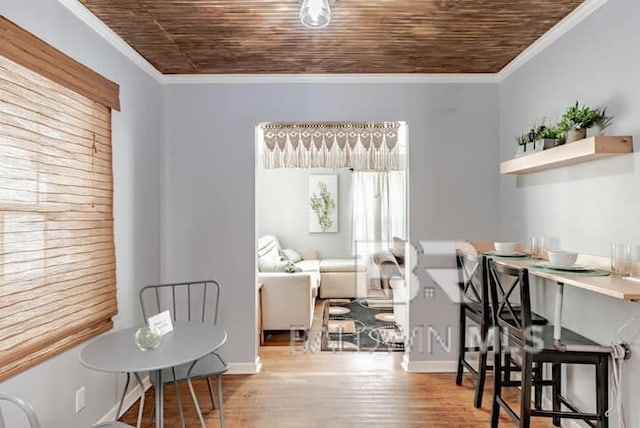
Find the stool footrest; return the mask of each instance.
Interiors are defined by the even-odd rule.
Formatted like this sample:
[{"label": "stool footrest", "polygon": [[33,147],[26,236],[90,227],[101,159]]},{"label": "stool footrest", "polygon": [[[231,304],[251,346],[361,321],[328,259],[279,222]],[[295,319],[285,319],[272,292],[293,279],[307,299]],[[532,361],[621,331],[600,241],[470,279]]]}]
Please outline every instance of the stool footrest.
[{"label": "stool footrest", "polygon": [[531,409],[531,416],[550,417],[559,417],[565,419],[579,419],[587,422],[591,420],[598,420],[598,414],[588,413],[581,413],[561,411],[539,410]]},{"label": "stool footrest", "polygon": [[476,377],[480,375],[479,374],[477,370],[468,362],[466,360],[462,360],[462,363],[465,368],[472,374]]}]

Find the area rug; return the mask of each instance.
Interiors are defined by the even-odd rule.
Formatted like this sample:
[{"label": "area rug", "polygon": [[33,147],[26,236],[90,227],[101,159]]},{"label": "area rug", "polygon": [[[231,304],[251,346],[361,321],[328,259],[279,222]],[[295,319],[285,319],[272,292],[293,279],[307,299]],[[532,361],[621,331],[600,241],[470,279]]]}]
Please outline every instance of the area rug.
[{"label": "area rug", "polygon": [[324,302],[321,350],[334,352],[351,351],[404,351],[404,341],[403,336],[395,321],[391,300],[375,299],[330,299]]}]

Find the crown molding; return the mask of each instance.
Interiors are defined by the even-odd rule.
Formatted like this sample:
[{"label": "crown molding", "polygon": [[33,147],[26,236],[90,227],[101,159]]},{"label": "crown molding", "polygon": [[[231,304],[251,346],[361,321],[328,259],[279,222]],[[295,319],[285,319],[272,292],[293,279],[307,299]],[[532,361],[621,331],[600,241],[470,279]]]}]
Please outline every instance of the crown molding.
[{"label": "crown molding", "polygon": [[164,84],[209,84],[284,83],[374,83],[378,84],[395,83],[498,83],[498,76],[494,73],[480,73],[476,74],[206,74],[196,75],[192,74],[182,75],[164,75]]},{"label": "crown molding", "polygon": [[57,0],[65,7],[156,81],[162,84],[223,84],[308,83],[373,83],[377,84],[410,83],[498,83],[502,81],[607,2],[609,0],[586,0],[517,56],[497,73],[457,74],[194,74],[174,75],[162,74],[141,55],[91,12],[78,0]]},{"label": "crown molding", "polygon": [[565,34],[607,2],[609,0],[586,0],[528,47],[497,73],[498,81],[502,81],[558,39]]},{"label": "crown molding", "polygon": [[86,24],[126,57],[155,80],[159,83],[163,83],[164,77],[158,70],[141,55],[128,44],[116,33],[112,30],[83,5],[79,0],[59,0],[57,1],[65,7],[78,18]]}]

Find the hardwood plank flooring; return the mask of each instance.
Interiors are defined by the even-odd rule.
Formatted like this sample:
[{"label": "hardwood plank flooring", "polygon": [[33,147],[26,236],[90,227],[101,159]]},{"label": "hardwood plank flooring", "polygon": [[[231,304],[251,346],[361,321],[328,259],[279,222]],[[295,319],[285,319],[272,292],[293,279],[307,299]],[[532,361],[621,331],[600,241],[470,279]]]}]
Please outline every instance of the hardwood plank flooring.
[{"label": "hardwood plank flooring", "polygon": [[[263,365],[261,373],[254,375],[225,375],[223,379],[225,422],[228,428],[307,428],[346,427],[350,428],[489,427],[491,406],[491,379],[488,379],[483,409],[473,408],[474,383],[470,377],[465,377],[462,387],[455,386],[455,374],[429,374],[407,373],[400,367],[402,353],[372,352],[354,353],[304,352],[302,341],[290,348],[287,340],[275,335],[259,350]],[[208,428],[219,427],[218,410],[212,411],[205,380],[197,380],[194,385],[204,411]],[[180,427],[174,388],[168,385],[165,389],[165,427]],[[185,384],[181,388],[187,427],[199,427],[198,421]],[[153,388],[146,394],[144,427],[152,427],[150,416],[153,405]],[[122,421],[134,425],[137,412],[136,404],[123,416]],[[551,420],[534,418],[533,428],[551,427]],[[503,412],[500,427],[515,427]],[[317,327],[322,305],[318,305],[314,322]]]}]

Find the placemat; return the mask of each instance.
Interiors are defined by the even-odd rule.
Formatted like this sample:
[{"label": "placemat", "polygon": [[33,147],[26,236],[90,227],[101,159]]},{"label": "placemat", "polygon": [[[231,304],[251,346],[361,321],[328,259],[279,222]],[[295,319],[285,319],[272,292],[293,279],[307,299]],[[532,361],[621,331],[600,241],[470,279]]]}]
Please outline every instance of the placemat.
[{"label": "placemat", "polygon": [[611,275],[609,271],[601,269],[592,269],[581,271],[571,271],[551,268],[543,266],[533,264],[528,267],[531,271],[532,270],[540,271],[549,273],[566,275],[583,276],[606,276]]},{"label": "placemat", "polygon": [[497,254],[493,251],[484,251],[486,252],[481,252],[481,254],[492,257],[496,258],[515,259],[530,259],[532,255],[525,253],[514,255],[501,255]]}]

